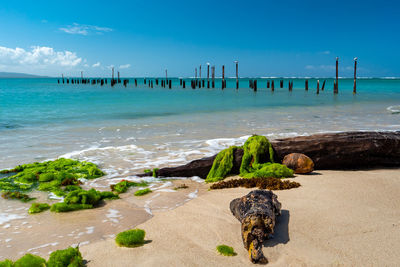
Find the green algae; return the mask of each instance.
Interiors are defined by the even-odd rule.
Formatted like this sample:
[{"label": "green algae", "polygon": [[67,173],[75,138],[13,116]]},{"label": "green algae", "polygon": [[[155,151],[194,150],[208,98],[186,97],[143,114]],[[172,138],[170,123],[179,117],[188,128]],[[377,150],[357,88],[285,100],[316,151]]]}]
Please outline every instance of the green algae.
[{"label": "green algae", "polygon": [[52,205],[50,210],[53,212],[68,212],[78,210],[87,209],[91,209],[99,205],[102,200],[107,199],[119,199],[118,195],[111,192],[101,192],[96,190],[92,188],[92,189],[88,190],[78,189],[67,193],[65,197],[63,202],[54,204]]},{"label": "green algae", "polygon": [[94,179],[103,176],[104,174],[95,164],[88,162],[61,158],[56,160],[39,163],[37,162],[29,164],[20,165],[11,170],[4,170],[0,173],[11,174],[11,175],[0,179],[0,190],[5,191],[28,191],[34,189],[42,191],[56,192],[60,190],[60,186],[75,185],[79,184],[79,179]]},{"label": "green algae", "polygon": [[138,190],[133,194],[136,196],[142,196],[152,192],[152,190],[148,188],[140,190]]},{"label": "green algae", "polygon": [[62,250],[58,250],[51,253],[48,261],[47,264],[48,267],[80,267],[84,266],[83,259],[81,254],[78,248],[69,247],[69,248]]},{"label": "green algae", "polygon": [[28,202],[33,200],[36,198],[33,198],[29,197],[29,195],[19,192],[14,192],[6,191],[8,192],[4,192],[1,196],[5,199],[15,199],[19,200],[23,202]]},{"label": "green algae", "polygon": [[26,254],[14,263],[10,260],[6,259],[6,260],[0,262],[0,267],[61,267],[81,267],[85,266],[83,260],[82,256],[78,248],[74,248],[70,247],[63,250],[58,250],[51,253],[48,261],[38,256],[30,254]]},{"label": "green algae", "polygon": [[272,146],[266,137],[262,136],[255,135],[248,138],[243,146],[243,151],[244,151],[240,168],[240,175],[253,172],[261,167],[260,164],[268,162],[274,163],[274,154]]},{"label": "green algae", "polygon": [[[240,176],[244,178],[265,178],[269,177],[280,178],[293,177],[293,171],[284,165],[274,162],[274,154],[273,147],[265,136],[254,135],[247,139],[243,147],[243,154],[240,169]],[[240,148],[233,146],[221,151],[214,160],[213,165],[205,181],[208,182],[217,182],[223,180],[231,171],[233,167],[234,155],[235,149]]]},{"label": "green algae", "polygon": [[205,182],[209,183],[210,182],[216,182],[224,179],[230,172],[233,166],[234,154],[235,150],[239,147],[233,146],[230,147],[219,152],[213,163],[212,167],[206,178]]},{"label": "green algae", "polygon": [[33,203],[28,211],[29,214],[33,214],[42,212],[46,210],[50,209],[50,205],[46,203]]},{"label": "green algae", "polygon": [[13,267],[13,262],[11,260],[7,259],[3,261],[0,261],[0,267]]},{"label": "green algae", "polygon": [[46,265],[46,260],[38,256],[30,254],[25,254],[24,256],[19,259],[14,263],[13,267],[45,267]]},{"label": "green algae", "polygon": [[68,204],[61,202],[62,203],[57,203],[52,205],[50,211],[53,212],[59,213],[62,212],[69,212],[79,210],[88,209],[92,209],[93,207],[93,205],[87,204]]},{"label": "green algae", "polygon": [[237,254],[232,247],[225,245],[218,245],[216,248],[216,249],[221,255],[228,256],[233,256],[237,255]]},{"label": "green algae", "polygon": [[287,166],[277,163],[266,163],[262,164],[254,165],[253,169],[254,168],[253,172],[241,174],[241,177],[246,178],[264,178],[268,177],[277,178],[281,178],[292,177],[293,175],[293,170],[289,169]]},{"label": "green algae", "polygon": [[145,242],[144,243],[145,234],[146,234],[144,230],[140,229],[134,229],[130,230],[124,231],[118,234],[115,239],[117,245],[125,247],[135,247],[142,246]]},{"label": "green algae", "polygon": [[160,168],[154,168],[152,171],[152,175],[155,179],[156,178],[158,177],[157,172],[159,169]]},{"label": "green algae", "polygon": [[144,182],[136,183],[138,182],[133,182],[125,180],[123,180],[114,185],[110,185],[110,187],[112,191],[116,191],[118,193],[125,193],[128,189],[130,187],[137,187],[142,186],[140,187],[147,186],[148,186],[148,183]]}]

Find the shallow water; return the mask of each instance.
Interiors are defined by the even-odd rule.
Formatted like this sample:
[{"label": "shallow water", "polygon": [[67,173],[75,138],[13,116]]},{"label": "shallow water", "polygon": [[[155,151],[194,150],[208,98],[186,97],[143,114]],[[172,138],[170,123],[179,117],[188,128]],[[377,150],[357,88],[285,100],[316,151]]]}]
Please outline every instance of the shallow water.
[{"label": "shallow water", "polygon": [[[304,89],[304,79],[294,79],[294,90],[288,93],[286,78],[283,89],[279,88],[279,79],[275,79],[275,93],[266,88],[266,79],[258,79],[258,90],[255,94],[248,86],[248,79],[240,79],[240,90],[234,90],[235,79],[228,79],[228,89],[220,90],[220,80],[216,79],[216,89],[180,89],[178,79],[172,79],[173,89],[159,88],[149,88],[139,78],[139,86],[135,87],[132,78],[127,88],[120,85],[114,86],[58,84],[56,79],[0,79],[0,169],[9,168],[19,164],[55,158],[62,156],[88,160],[96,162],[112,176],[125,176],[147,168],[180,164],[194,158],[210,155],[231,144],[242,143],[247,135],[262,134],[272,138],[308,134],[318,132],[356,130],[400,130],[400,80],[392,79],[364,79],[358,80],[356,96],[352,94],[353,81],[349,79],[340,80],[339,95],[332,95],[333,79],[328,79],[324,90],[318,96],[315,91],[316,79],[310,79],[308,93]],[[187,79],[186,86],[191,83]]]}]

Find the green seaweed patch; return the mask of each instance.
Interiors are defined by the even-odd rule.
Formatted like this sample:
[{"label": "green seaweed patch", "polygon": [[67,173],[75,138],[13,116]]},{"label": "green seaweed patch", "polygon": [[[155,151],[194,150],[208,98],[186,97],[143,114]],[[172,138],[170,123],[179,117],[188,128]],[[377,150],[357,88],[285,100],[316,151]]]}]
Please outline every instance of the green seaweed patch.
[{"label": "green seaweed patch", "polygon": [[13,262],[11,260],[7,259],[3,261],[0,261],[0,267],[13,267]]},{"label": "green seaweed patch", "polygon": [[142,246],[145,242],[144,243],[145,234],[146,234],[144,230],[140,229],[131,229],[133,230],[129,230],[121,232],[116,236],[115,241],[118,246],[127,247],[135,247]]},{"label": "green seaweed patch", "polygon": [[13,192],[7,191],[2,194],[2,197],[5,199],[15,199],[19,200],[23,202],[28,202],[33,200],[37,198],[33,198],[29,197],[29,195],[19,192]]},{"label": "green seaweed patch", "polygon": [[206,178],[205,182],[209,183],[214,182],[216,182],[224,179],[231,171],[233,167],[234,154],[235,150],[239,147],[233,146],[230,147],[219,152],[215,159],[214,160],[212,167]]},{"label": "green seaweed patch", "polygon": [[248,138],[243,146],[243,151],[244,151],[240,168],[240,174],[242,175],[253,172],[259,168],[263,163],[274,162],[274,154],[272,146],[267,138],[264,136],[255,135]]},{"label": "green seaweed patch", "polygon": [[79,189],[69,192],[65,197],[63,203],[57,203],[52,205],[50,210],[53,212],[66,212],[85,209],[91,209],[98,205],[102,200],[107,199],[116,199],[120,197],[112,192],[101,192],[96,190],[92,188],[93,189],[87,190]]},{"label": "green seaweed patch", "polygon": [[84,266],[83,259],[78,247],[77,248],[69,247],[69,248],[62,250],[58,250],[51,253],[48,261],[47,264],[48,267],[80,267]]},{"label": "green seaweed patch", "polygon": [[144,173],[150,173],[153,172],[149,169],[146,169],[145,168]]},{"label": "green seaweed patch", "polygon": [[50,205],[46,203],[33,203],[28,211],[29,214],[33,214],[42,212],[46,210],[50,209]]},{"label": "green seaweed patch", "polygon": [[286,166],[282,164],[276,163],[265,163],[263,164],[253,165],[253,172],[247,173],[240,175],[244,178],[255,178],[274,177],[272,178],[292,177],[294,172],[289,168]]},{"label": "green seaweed patch", "polygon": [[32,190],[37,188],[38,190],[52,192],[59,196],[63,196],[62,190],[61,186],[75,185],[79,185],[80,183],[79,179],[94,179],[103,176],[104,174],[95,164],[88,162],[61,158],[56,160],[43,162],[41,163],[37,162],[29,164],[20,165],[11,170],[4,170],[0,173],[11,173],[12,175],[0,179],[0,190],[7,191],[16,191],[20,192]]},{"label": "green seaweed patch", "polygon": [[154,168],[152,171],[152,176],[155,178],[159,177],[158,176],[157,171],[160,169],[158,168]]},{"label": "green seaweed patch", "polygon": [[69,212],[79,210],[88,209],[92,209],[93,207],[93,205],[87,204],[68,204],[61,202],[62,203],[57,203],[52,205],[50,211],[53,212],[59,213],[62,212]]},{"label": "green seaweed patch", "polygon": [[138,190],[133,194],[136,196],[142,196],[152,192],[152,190],[148,188],[140,190]]},{"label": "green seaweed patch", "polygon": [[116,191],[118,193],[125,193],[128,189],[130,187],[139,187],[148,186],[148,183],[144,182],[140,182],[140,183],[124,180],[121,181],[114,185],[110,185],[110,187],[112,191]]},{"label": "green seaweed patch", "polygon": [[45,267],[46,265],[46,260],[38,256],[30,254],[25,254],[24,256],[19,259],[14,263],[13,267]]},{"label": "green seaweed patch", "polygon": [[[274,154],[273,147],[265,136],[254,135],[248,138],[242,148],[243,152],[242,160],[240,168],[240,176],[246,178],[259,178],[263,177],[266,178],[273,177],[280,178],[293,177],[293,171],[284,165],[274,162]],[[208,182],[217,182],[222,180],[231,173],[234,163],[234,156],[235,150],[242,147],[231,146],[231,147],[221,151],[216,157],[205,181]]]},{"label": "green seaweed patch", "polygon": [[260,189],[277,190],[283,190],[300,187],[300,183],[295,182],[288,180],[283,180],[278,178],[274,178],[256,178],[248,179],[244,178],[238,179],[233,179],[226,181],[222,181],[215,183],[210,186],[210,189],[215,189],[234,188],[239,187],[252,188],[256,187]]},{"label": "green seaweed patch", "polygon": [[225,245],[218,245],[216,248],[216,249],[221,255],[228,256],[234,256],[238,254],[234,251],[233,247],[232,247]]}]

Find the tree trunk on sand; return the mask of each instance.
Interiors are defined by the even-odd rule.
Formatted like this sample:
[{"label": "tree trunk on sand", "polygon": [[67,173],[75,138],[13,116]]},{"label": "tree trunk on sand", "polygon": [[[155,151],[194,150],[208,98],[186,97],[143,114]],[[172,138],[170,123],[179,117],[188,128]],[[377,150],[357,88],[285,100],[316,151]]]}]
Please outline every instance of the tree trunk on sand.
[{"label": "tree trunk on sand", "polygon": [[272,191],[260,190],[254,190],[245,196],[235,199],[230,202],[230,209],[232,213],[241,223],[241,228],[242,238],[245,249],[249,251],[250,260],[254,263],[267,263],[268,261],[264,256],[262,250],[264,240],[268,239],[269,236],[273,234],[277,216],[281,215],[281,203],[277,200],[277,196]]},{"label": "tree trunk on sand", "polygon": [[[301,153],[306,155],[311,158],[314,162],[316,170],[327,169],[333,170],[356,169],[379,167],[400,167],[400,131],[395,132],[351,132],[320,134],[308,136],[301,136],[290,138],[272,140],[271,143],[274,149],[276,162],[282,162],[285,155],[292,153]],[[206,178],[216,156],[199,159],[178,167],[162,168],[157,171],[157,175],[161,177],[185,177],[198,176],[202,178]],[[237,149],[234,154],[234,165],[230,174],[239,174],[239,170],[243,153],[243,149]],[[150,174],[141,174],[138,176],[147,176]]]}]

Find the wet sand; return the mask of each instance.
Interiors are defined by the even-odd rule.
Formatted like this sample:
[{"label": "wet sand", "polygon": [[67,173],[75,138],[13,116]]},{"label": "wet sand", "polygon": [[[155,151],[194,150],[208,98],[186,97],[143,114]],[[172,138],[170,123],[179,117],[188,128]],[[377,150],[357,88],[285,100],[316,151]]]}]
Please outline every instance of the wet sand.
[{"label": "wet sand", "polygon": [[[319,171],[311,175],[298,176],[294,179],[303,185],[299,188],[275,192],[282,205],[282,215],[279,217],[274,238],[265,243],[264,252],[269,261],[269,266],[395,266],[400,264],[400,198],[397,194],[400,190],[400,169],[387,169],[385,170],[353,171]],[[147,231],[146,239],[150,242],[142,247],[134,248],[118,248],[111,238],[80,247],[83,255],[88,262],[88,266],[254,266],[249,260],[241,239],[239,222],[232,216],[229,210],[230,201],[251,191],[250,189],[238,188],[208,191],[184,205],[166,212],[155,212],[155,217],[137,226]],[[233,257],[226,257],[218,255],[215,249],[218,244],[225,244],[233,246],[238,255]]]},{"label": "wet sand", "polygon": [[[30,193],[30,196],[39,198],[26,204],[16,200],[7,200],[0,198],[0,261],[6,258],[15,260],[27,253],[37,254],[47,259],[50,252],[58,249],[62,249],[79,244],[82,247],[93,242],[113,238],[118,233],[126,229],[132,228],[152,218],[154,211],[162,212],[173,209],[184,204],[202,192],[203,184],[188,179],[182,180],[160,181],[151,185],[153,193],[139,197],[134,196],[135,187],[120,195],[121,199],[115,200],[106,200],[100,207],[92,209],[66,213],[55,213],[48,211],[37,214],[27,214],[32,202],[42,202],[53,203],[58,201],[48,201],[46,192],[38,192]],[[187,189],[174,190],[175,187],[184,184],[188,185]]]}]

